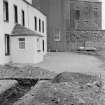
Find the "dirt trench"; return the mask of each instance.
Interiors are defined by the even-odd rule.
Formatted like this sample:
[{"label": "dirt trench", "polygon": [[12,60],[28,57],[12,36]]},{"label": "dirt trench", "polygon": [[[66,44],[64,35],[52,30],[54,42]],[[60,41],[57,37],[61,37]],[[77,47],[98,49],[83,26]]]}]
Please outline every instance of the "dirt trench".
[{"label": "dirt trench", "polygon": [[35,86],[39,80],[40,79],[13,79],[18,81],[18,84],[11,88],[7,90],[2,94],[0,96],[0,105],[13,105],[13,103],[15,103],[17,101],[29,91],[31,90],[31,87]]}]

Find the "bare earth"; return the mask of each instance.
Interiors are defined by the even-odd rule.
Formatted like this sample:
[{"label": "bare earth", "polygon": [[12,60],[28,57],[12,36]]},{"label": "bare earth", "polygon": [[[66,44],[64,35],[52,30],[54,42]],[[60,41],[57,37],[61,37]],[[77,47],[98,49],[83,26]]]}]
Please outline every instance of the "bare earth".
[{"label": "bare earth", "polygon": [[77,72],[91,72],[95,73],[98,72],[102,72],[104,71],[103,62],[97,58],[93,56],[86,55],[73,53],[68,52],[68,53],[59,52],[57,53],[48,53],[47,57],[46,55],[44,60],[45,61],[38,64],[34,65],[37,67],[40,67],[44,69],[50,70],[51,71],[55,71],[57,73],[64,72],[62,71]]},{"label": "bare earth", "polygon": [[[101,84],[101,78],[99,79],[97,79],[91,82],[84,82],[88,80],[90,81],[92,79],[89,75],[85,75],[83,74],[83,79],[81,72],[83,73],[102,73],[104,74],[104,64],[101,60],[94,56],[85,55],[81,54],[73,53],[67,53],[59,52],[57,53],[48,53],[45,57],[44,61],[40,63],[35,65],[29,64],[22,65],[20,64],[15,64],[3,66],[0,67],[0,76],[1,80],[3,78],[29,78],[51,78],[52,80],[39,81],[36,85],[31,87],[31,90],[27,93],[24,94],[24,96],[18,99],[17,100],[14,104],[8,103],[10,101],[11,103],[11,100],[7,101],[7,103],[2,105],[104,105],[105,101],[104,84]],[[65,71],[69,71],[65,73],[67,74],[63,73],[64,75],[61,76],[58,74],[57,78],[55,77],[56,73],[60,73]],[[70,72],[79,72],[81,73],[71,73],[67,73]],[[53,82],[55,81],[62,81],[60,82]],[[18,93],[18,92],[19,91],[15,92]],[[84,83],[86,84],[81,84]],[[7,97],[6,100],[8,99]]]}]

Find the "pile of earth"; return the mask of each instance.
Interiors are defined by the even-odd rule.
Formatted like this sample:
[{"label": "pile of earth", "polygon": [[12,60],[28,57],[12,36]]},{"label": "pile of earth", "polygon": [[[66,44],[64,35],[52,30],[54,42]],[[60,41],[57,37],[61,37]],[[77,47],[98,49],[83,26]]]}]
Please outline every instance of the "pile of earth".
[{"label": "pile of earth", "polygon": [[[74,73],[64,72],[65,73],[61,73],[56,76],[50,81],[44,81],[40,82],[34,87],[33,88],[28,94],[27,96],[26,94],[26,100],[25,97],[19,101],[15,104],[13,105],[105,105],[105,96],[101,79],[99,77],[85,74],[78,73]],[[32,101],[29,101],[30,100]]]}]

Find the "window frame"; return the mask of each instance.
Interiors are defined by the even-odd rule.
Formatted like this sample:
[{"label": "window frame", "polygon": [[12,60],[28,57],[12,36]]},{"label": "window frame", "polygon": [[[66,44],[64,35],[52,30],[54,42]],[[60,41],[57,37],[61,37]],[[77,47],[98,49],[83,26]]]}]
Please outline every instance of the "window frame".
[{"label": "window frame", "polygon": [[40,38],[35,39],[37,40],[37,52],[41,52],[40,45]]},{"label": "window frame", "polygon": [[18,38],[19,44],[19,49],[25,49],[25,38]]},{"label": "window frame", "polygon": [[23,10],[21,11],[22,15],[22,25],[25,26],[25,11]]},{"label": "window frame", "polygon": [[35,29],[37,32],[37,17],[35,15],[34,19],[35,25]]},{"label": "window frame", "polygon": [[43,52],[45,52],[45,40],[42,40]]},{"label": "window frame", "polygon": [[75,11],[75,17],[78,21],[80,18],[80,10],[78,9],[76,10]]},{"label": "window frame", "polygon": [[99,16],[98,12],[98,8],[96,8],[98,7],[94,8],[93,13],[94,11],[94,17],[98,17]]},{"label": "window frame", "polygon": [[18,23],[18,9],[17,5],[14,5],[14,22],[17,23]]},{"label": "window frame", "polygon": [[44,21],[42,21],[42,30],[43,34],[45,30],[44,24]]},{"label": "window frame", "polygon": [[61,41],[61,32],[59,31],[60,32],[56,32],[54,35],[54,41],[57,42]]},{"label": "window frame", "polygon": [[41,19],[39,17],[39,32],[41,32]]},{"label": "window frame", "polygon": [[10,35],[9,34],[5,34],[5,56],[9,56],[10,54]]},{"label": "window frame", "polygon": [[3,1],[3,18],[4,22],[9,22],[9,5],[8,1],[4,0]]}]

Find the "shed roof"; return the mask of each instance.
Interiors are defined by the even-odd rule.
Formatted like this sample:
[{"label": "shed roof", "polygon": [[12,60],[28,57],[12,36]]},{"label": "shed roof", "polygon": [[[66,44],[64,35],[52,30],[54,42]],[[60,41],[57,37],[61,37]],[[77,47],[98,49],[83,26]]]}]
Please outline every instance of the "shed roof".
[{"label": "shed roof", "polygon": [[101,0],[80,0],[78,1],[82,1],[93,2],[101,2]]},{"label": "shed roof", "polygon": [[34,36],[43,37],[43,36],[37,33],[36,32],[29,29],[19,24],[16,24],[13,29],[12,34],[11,32],[11,36]]},{"label": "shed roof", "polygon": [[95,3],[93,2],[101,3],[103,1],[101,0],[73,0],[71,1],[76,1],[87,2],[92,2]]}]

